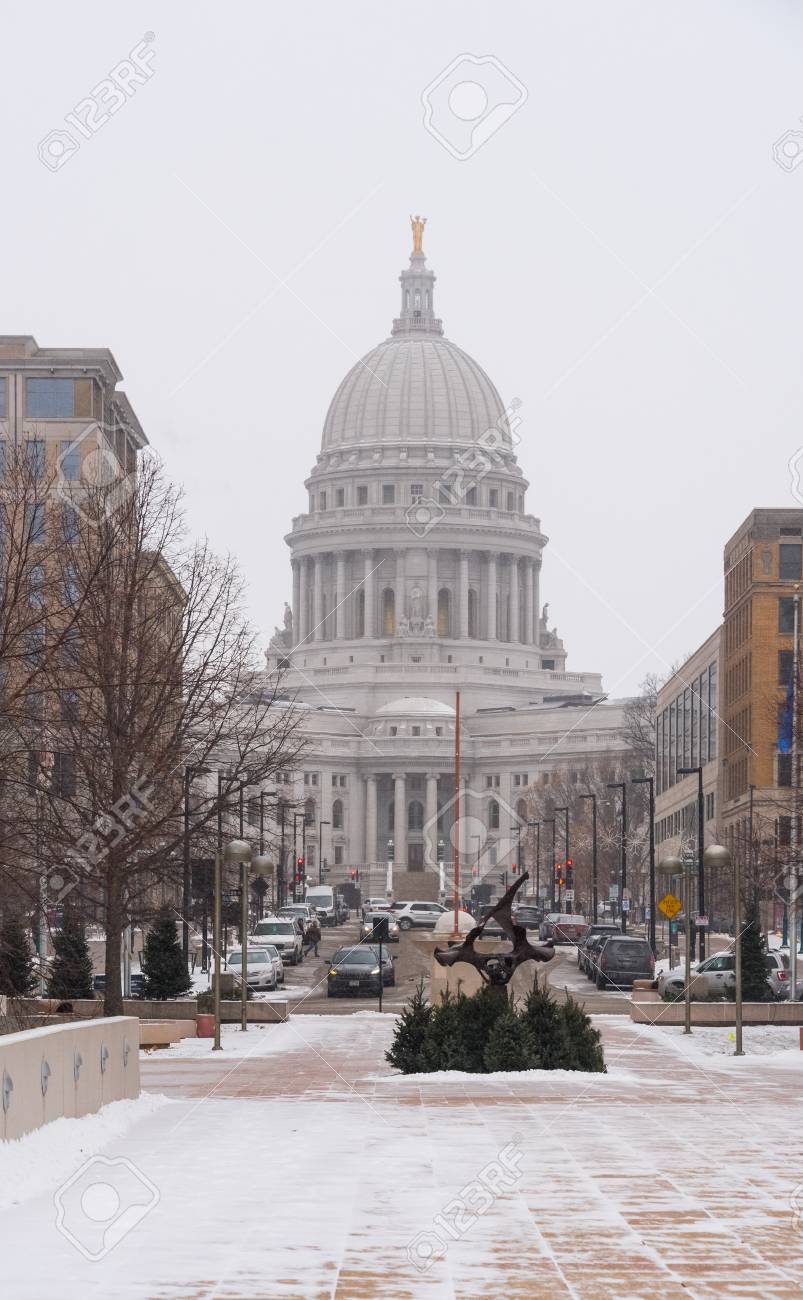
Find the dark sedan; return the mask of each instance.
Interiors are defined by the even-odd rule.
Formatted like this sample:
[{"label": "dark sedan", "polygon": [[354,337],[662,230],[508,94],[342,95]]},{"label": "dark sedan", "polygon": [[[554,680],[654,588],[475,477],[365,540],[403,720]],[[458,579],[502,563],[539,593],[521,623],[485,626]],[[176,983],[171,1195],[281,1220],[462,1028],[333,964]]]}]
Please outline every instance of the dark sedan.
[{"label": "dark sedan", "polygon": [[366,993],[379,995],[381,975],[377,951],[370,945],[365,944],[358,947],[338,949],[332,957],[327,979],[327,996],[332,997],[340,995],[355,996]]}]

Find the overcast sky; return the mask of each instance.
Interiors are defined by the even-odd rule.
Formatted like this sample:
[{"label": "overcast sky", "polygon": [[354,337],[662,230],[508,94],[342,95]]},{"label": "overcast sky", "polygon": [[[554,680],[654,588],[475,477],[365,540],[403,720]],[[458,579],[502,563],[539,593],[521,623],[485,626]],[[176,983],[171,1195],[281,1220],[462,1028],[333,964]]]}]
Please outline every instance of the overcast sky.
[{"label": "overcast sky", "polygon": [[[548,536],[541,593],[568,648],[570,670],[602,671],[608,692],[619,696],[700,643],[721,617],[723,544],[753,506],[793,506],[788,461],[803,441],[800,380],[803,327],[803,166],[794,166],[794,134],[773,154],[773,143],[803,128],[803,5],[769,0],[596,0],[592,3],[277,3],[53,4],[7,8],[0,54],[4,165],[1,333],[32,333],[43,346],[108,346],[125,374],[124,388],[171,475],[186,486],[192,528],[238,556],[249,580],[252,618],[268,637],[292,591],[284,533],[306,503],[303,481],[314,462],[328,402],[346,369],[388,334],[410,245],[408,213],[428,215],[426,247],[447,335],[482,363],[506,400],[521,399],[521,465],[531,484],[527,502]],[[450,109],[471,106],[434,89],[434,122],[452,151],[424,128],[421,94],[460,55],[492,56],[502,65],[470,65],[491,101],[525,98],[468,158],[455,157],[473,137]],[[76,126],[103,115],[82,103],[149,33],[151,73],[87,139]],[[48,132],[69,131],[79,145],[56,167]]]}]

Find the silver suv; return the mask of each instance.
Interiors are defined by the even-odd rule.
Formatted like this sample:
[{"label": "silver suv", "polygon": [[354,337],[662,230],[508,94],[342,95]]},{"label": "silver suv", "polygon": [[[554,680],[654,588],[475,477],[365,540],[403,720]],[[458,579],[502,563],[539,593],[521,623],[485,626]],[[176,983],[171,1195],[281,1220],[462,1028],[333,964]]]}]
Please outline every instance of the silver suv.
[{"label": "silver suv", "polygon": [[433,928],[440,917],[447,909],[437,902],[420,900],[414,901],[396,902],[393,906],[393,914],[402,930],[408,930],[412,928]]},{"label": "silver suv", "polygon": [[277,948],[284,964],[296,965],[303,961],[303,948],[302,937],[295,920],[291,916],[268,918],[258,921],[254,928],[253,934],[249,938],[249,944],[257,945],[269,943]]}]

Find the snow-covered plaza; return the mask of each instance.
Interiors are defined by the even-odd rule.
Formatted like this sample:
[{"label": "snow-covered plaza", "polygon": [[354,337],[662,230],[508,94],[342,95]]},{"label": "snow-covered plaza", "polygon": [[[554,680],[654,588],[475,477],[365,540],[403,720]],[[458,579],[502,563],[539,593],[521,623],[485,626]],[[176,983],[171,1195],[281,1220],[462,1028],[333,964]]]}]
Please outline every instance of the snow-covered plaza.
[{"label": "snow-covered plaza", "polygon": [[[636,1027],[623,1016],[600,1017],[609,1073],[397,1076],[383,1061],[395,1018],[367,1011],[350,1016],[308,1016],[247,1032],[226,1028],[223,1052],[213,1056],[209,1040],[188,1040],[142,1059],[144,1093],[139,1101],[114,1103],[94,1117],[54,1122],[0,1152],[0,1235],[4,1295],[20,1300],[99,1298],[103,1300],[256,1300],[354,1300],[377,1297],[652,1297],[798,1297],[803,1261],[803,1154],[799,1115],[803,1062],[795,1029],[746,1030],[746,1057],[734,1059],[731,1030],[698,1030],[687,1040],[679,1030]],[[55,1195],[86,1164],[100,1157],[120,1205],[72,1190]]]}]

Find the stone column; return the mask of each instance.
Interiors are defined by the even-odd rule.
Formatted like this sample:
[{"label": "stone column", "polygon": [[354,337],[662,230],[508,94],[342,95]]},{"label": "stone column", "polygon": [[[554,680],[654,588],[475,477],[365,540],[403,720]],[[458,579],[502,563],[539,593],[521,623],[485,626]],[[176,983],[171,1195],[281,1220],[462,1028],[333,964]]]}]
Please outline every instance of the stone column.
[{"label": "stone column", "polygon": [[406,869],[407,857],[407,818],[406,777],[404,773],[393,773],[394,787],[394,866]]},{"label": "stone column", "polygon": [[436,773],[426,772],[426,785],[424,827],[424,858],[425,868],[429,870],[437,870],[437,850],[438,832],[437,821],[438,777]]},{"label": "stone column", "polygon": [[509,641],[516,642],[522,640],[520,631],[519,566],[518,558],[515,554],[510,557],[510,565],[509,569],[510,575],[510,625],[508,637]]},{"label": "stone column", "polygon": [[376,861],[377,847],[377,778],[374,774],[365,778],[366,785],[365,800],[365,851],[364,855],[366,866]]},{"label": "stone column", "polygon": [[364,551],[364,590],[365,594],[364,613],[364,637],[374,637],[376,633],[375,622],[375,601],[374,603],[376,584],[374,570],[374,551],[370,549]]},{"label": "stone column", "polygon": [[533,613],[533,579],[532,575],[533,565],[532,559],[526,558],[524,562],[524,592],[525,598],[524,627],[522,639],[526,645],[534,644]]},{"label": "stone column", "polygon": [[299,607],[298,624],[296,636],[296,641],[298,645],[305,643],[309,630],[308,607],[309,596],[308,571],[308,563],[306,557],[301,557],[298,562],[299,570]]},{"label": "stone column", "polygon": [[[366,861],[365,840],[366,819],[365,814],[365,783],[359,774],[350,772],[347,777],[348,785],[344,826],[348,837],[344,855],[346,864],[359,865]],[[338,791],[336,797],[343,797],[343,791]]]},{"label": "stone column", "polygon": [[301,638],[301,571],[302,561],[294,558],[291,563],[293,584],[292,604],[293,618],[293,647],[297,646]]},{"label": "stone column", "polygon": [[313,590],[313,615],[312,638],[316,641],[324,640],[323,613],[323,556],[316,556],[313,560],[314,569]]},{"label": "stone column", "polygon": [[429,549],[428,554],[427,581],[427,614],[432,618],[437,632],[438,604],[438,578],[437,553],[436,549]]},{"label": "stone column", "polygon": [[347,611],[346,596],[346,556],[344,552],[338,552],[336,562],[336,587],[334,595],[334,635],[336,639],[345,639],[346,633],[346,615]]},{"label": "stone column", "polygon": [[540,616],[541,612],[540,603],[540,579],[541,559],[540,554],[533,562],[532,586],[534,607],[534,619],[533,644],[537,647],[540,641],[539,634]]},{"label": "stone column", "polygon": [[469,624],[468,615],[469,556],[470,552],[462,549],[459,553],[458,604],[459,628],[459,637],[463,640],[468,639]]},{"label": "stone column", "polygon": [[486,639],[490,641],[497,640],[497,557],[495,552],[490,552],[488,556],[487,568],[486,599]]}]

